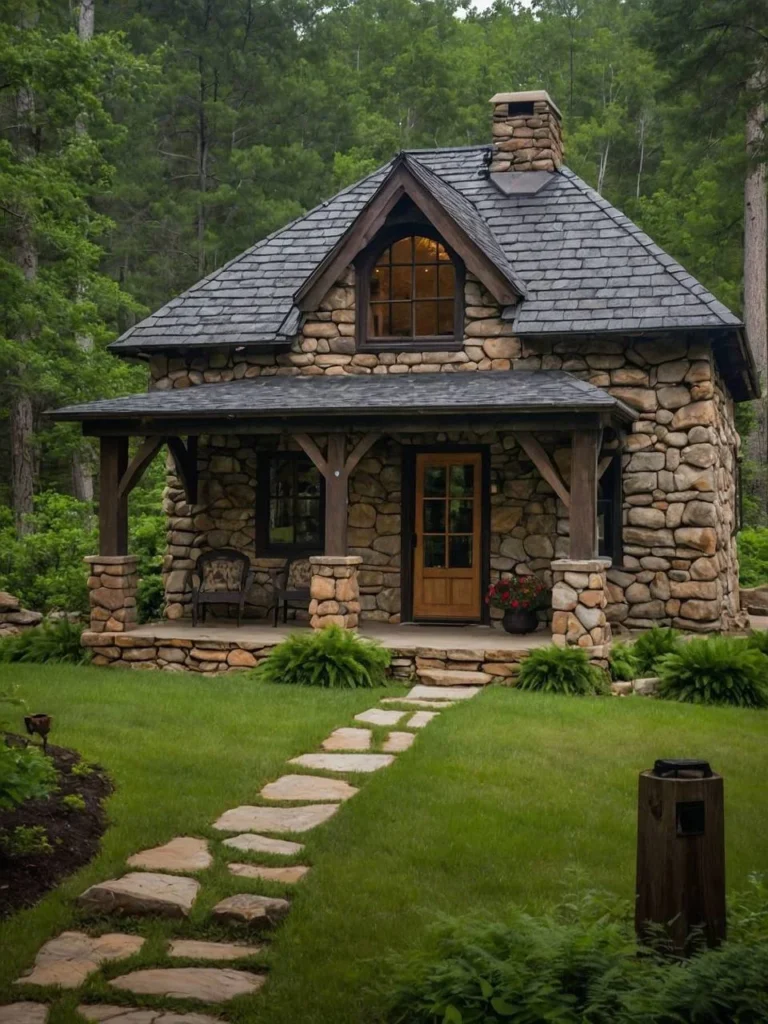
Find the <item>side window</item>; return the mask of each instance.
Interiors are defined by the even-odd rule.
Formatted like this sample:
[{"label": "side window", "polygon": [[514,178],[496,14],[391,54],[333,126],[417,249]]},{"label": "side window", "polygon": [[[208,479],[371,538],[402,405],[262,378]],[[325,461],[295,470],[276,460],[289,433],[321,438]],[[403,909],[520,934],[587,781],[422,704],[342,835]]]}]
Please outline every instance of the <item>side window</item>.
[{"label": "side window", "polygon": [[257,551],[263,555],[290,555],[303,552],[310,553],[322,550],[324,529],[324,482],[321,475],[309,458],[302,453],[281,452],[260,455],[256,503]]},{"label": "side window", "polygon": [[598,524],[598,552],[601,557],[610,557],[615,564],[620,564],[623,557],[622,524],[622,510],[623,496],[621,480],[621,455],[617,452],[599,482],[597,510]]}]

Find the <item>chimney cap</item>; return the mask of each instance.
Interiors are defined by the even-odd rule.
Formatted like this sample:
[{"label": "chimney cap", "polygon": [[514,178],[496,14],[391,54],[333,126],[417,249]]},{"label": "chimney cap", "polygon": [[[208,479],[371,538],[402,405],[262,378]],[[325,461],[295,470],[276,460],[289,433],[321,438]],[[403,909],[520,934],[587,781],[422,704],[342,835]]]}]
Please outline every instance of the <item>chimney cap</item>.
[{"label": "chimney cap", "polygon": [[560,119],[562,119],[562,113],[552,99],[546,90],[529,90],[531,91],[509,92],[501,92],[494,95],[489,101],[493,104],[513,103],[522,102],[532,102],[541,101],[545,102],[550,106]]}]

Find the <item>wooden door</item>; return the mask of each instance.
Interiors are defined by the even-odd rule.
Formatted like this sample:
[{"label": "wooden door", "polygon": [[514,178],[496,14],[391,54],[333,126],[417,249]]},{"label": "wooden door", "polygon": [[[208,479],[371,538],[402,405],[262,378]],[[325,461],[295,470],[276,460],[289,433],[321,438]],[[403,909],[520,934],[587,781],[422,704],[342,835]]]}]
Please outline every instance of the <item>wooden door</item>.
[{"label": "wooden door", "polygon": [[415,535],[413,578],[413,616],[417,619],[448,620],[479,620],[481,616],[481,583],[482,457],[480,453],[419,453],[416,458],[415,507],[414,513]]}]

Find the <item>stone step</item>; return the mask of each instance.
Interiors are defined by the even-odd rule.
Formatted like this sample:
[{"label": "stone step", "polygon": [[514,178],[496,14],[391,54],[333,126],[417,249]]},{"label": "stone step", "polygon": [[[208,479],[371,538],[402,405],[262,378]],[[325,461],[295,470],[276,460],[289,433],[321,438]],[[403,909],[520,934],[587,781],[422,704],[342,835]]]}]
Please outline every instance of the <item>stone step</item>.
[{"label": "stone step", "polygon": [[370,749],[372,737],[371,729],[343,727],[335,730],[321,744],[324,751],[366,751]]},{"label": "stone step", "polygon": [[82,985],[88,976],[98,970],[101,964],[113,960],[125,959],[137,953],[145,942],[141,936],[112,933],[93,938],[81,932],[67,931],[45,943],[37,954],[33,967],[16,982],[22,984],[55,985],[65,989],[74,989]]},{"label": "stone step", "polygon": [[[108,1022],[108,1024],[222,1024],[220,1017],[214,1018],[209,1015],[189,1011],[181,1013],[144,1007],[138,1008],[108,1004],[80,1004],[77,1009],[80,1015],[87,1021],[100,1022]],[[14,1024],[24,1024],[24,1021],[14,1021]]]},{"label": "stone step", "polygon": [[439,715],[439,711],[418,711],[406,723],[408,728],[413,729],[421,729],[425,727],[435,718]]},{"label": "stone step", "polygon": [[16,1002],[11,1004],[0,1005],[0,1024],[45,1024],[48,1012],[48,1005],[32,1002]]},{"label": "stone step", "polygon": [[147,872],[133,872],[122,877],[95,884],[81,894],[77,901],[79,907],[93,914],[125,913],[130,914],[157,914],[165,917],[176,918],[188,916],[199,890],[199,883],[193,879],[181,876]]},{"label": "stone step", "polygon": [[229,872],[235,876],[275,882],[286,884],[294,884],[299,881],[309,872],[310,868],[304,865],[276,866],[269,866],[241,863],[229,863]]},{"label": "stone step", "polygon": [[263,946],[189,939],[175,939],[170,942],[169,946],[168,955],[173,958],[182,958],[221,961],[234,960],[259,954],[264,950]]},{"label": "stone step", "polygon": [[[380,703],[387,704],[395,704],[424,709],[429,709],[435,707],[435,702],[421,699],[405,697],[399,698],[383,698]],[[452,707],[454,702],[450,701],[443,701],[440,706],[445,708]]]},{"label": "stone step", "polygon": [[444,701],[456,701],[469,699],[481,692],[481,687],[457,686],[452,687],[440,686],[415,685],[409,693],[409,697],[430,702],[430,704],[439,707],[445,706]]},{"label": "stone step", "polygon": [[418,669],[417,674],[422,683],[432,686],[454,687],[459,686],[483,686],[493,681],[494,677],[486,672],[464,670],[426,669]]},{"label": "stone step", "polygon": [[356,721],[379,726],[395,726],[407,712],[395,710],[389,710],[378,708],[372,708],[354,716]]},{"label": "stone step", "polygon": [[139,970],[116,978],[109,982],[111,986],[120,990],[142,995],[153,995],[196,1000],[207,1003],[223,1003],[242,995],[256,993],[266,981],[266,976],[229,968],[160,968]]},{"label": "stone step", "polygon": [[304,848],[302,844],[252,833],[244,833],[222,841],[224,846],[248,852],[261,852],[289,856],[302,852]]},{"label": "stone step", "polygon": [[245,805],[225,811],[212,826],[219,831],[248,832],[304,833],[323,823],[336,813],[340,803],[307,805],[298,807],[269,807]]},{"label": "stone step", "polygon": [[212,913],[213,917],[220,921],[244,924],[258,930],[266,930],[274,927],[288,915],[291,904],[285,899],[240,893],[224,899],[214,906]]},{"label": "stone step", "polygon": [[316,754],[304,754],[290,760],[289,763],[316,770],[344,773],[370,773],[389,766],[394,760],[394,756],[390,754],[363,754],[347,753],[343,754],[320,753]]},{"label": "stone step", "polygon": [[392,753],[397,753],[409,749],[416,737],[414,733],[398,731],[391,731],[388,735],[382,747],[383,752]]},{"label": "stone step", "polygon": [[358,793],[358,789],[343,781],[316,776],[291,774],[284,776],[264,786],[259,795],[264,799],[276,801],[316,801],[325,802],[349,799]]},{"label": "stone step", "polygon": [[131,867],[152,871],[198,872],[211,867],[212,859],[206,840],[192,837],[176,837],[163,845],[137,853],[128,858],[127,864]]}]

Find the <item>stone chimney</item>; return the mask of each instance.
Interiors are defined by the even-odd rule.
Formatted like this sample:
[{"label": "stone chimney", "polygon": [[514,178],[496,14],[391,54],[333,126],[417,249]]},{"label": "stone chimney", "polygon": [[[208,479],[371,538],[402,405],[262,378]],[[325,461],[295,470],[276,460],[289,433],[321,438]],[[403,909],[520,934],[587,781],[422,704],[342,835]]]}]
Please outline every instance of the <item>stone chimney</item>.
[{"label": "stone chimney", "polygon": [[563,154],[561,132],[561,113],[546,91],[538,90],[526,92],[498,93],[489,100],[493,105],[493,119],[492,123],[494,151],[490,172],[553,171],[561,167]]}]

